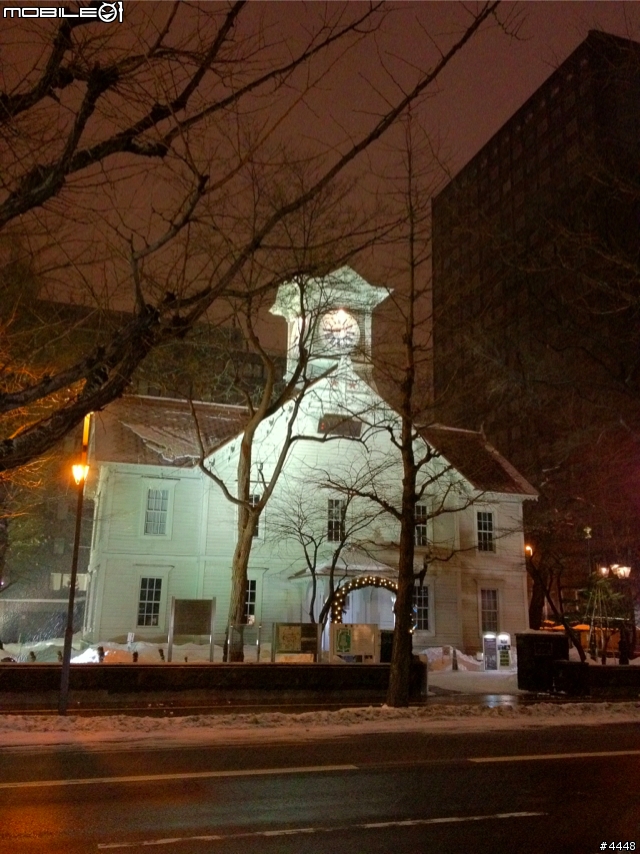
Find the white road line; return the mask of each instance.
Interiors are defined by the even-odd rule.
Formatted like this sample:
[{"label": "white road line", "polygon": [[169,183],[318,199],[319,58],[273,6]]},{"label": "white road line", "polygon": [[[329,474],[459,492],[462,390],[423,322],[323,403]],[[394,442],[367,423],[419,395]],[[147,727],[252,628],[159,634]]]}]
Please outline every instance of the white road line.
[{"label": "white road line", "polygon": [[99,843],[97,847],[101,850],[126,849],[180,843],[188,843],[196,841],[226,841],[243,838],[258,838],[299,835],[303,834],[343,832],[350,829],[358,830],[448,824],[545,816],[545,812],[514,812],[475,816],[462,816],[421,819],[415,819],[370,823],[357,824],[350,827],[310,827],[265,831],[260,831],[223,835],[200,835],[167,839],[156,839],[133,842],[111,843]]},{"label": "white road line", "polygon": [[0,789],[28,789],[50,787],[63,787],[85,785],[126,783],[159,782],[174,780],[180,780],[258,776],[359,770],[357,765],[323,765],[321,766],[308,766],[258,769],[191,772],[135,776],[103,777],[15,782],[0,782]]},{"label": "white road line", "polygon": [[469,758],[468,761],[475,763],[498,763],[528,761],[543,761],[561,759],[586,758],[611,757],[618,756],[635,756],[640,755],[640,750],[627,750],[623,751],[591,752],[569,753],[545,754],[484,757]]}]

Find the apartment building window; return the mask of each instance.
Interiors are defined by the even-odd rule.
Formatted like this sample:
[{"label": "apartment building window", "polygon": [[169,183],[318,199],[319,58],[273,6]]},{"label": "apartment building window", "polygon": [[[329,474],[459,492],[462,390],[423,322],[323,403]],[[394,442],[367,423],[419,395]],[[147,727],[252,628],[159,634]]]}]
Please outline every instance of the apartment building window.
[{"label": "apartment building window", "polygon": [[344,540],[345,536],[346,501],[342,499],[328,499],[328,520],[327,537],[329,542],[340,542]]},{"label": "apartment building window", "polygon": [[493,512],[489,511],[477,511],[477,547],[479,551],[488,552],[495,552],[494,522]]},{"label": "apartment building window", "polygon": [[137,627],[155,627],[159,626],[159,620],[161,599],[162,583],[162,578],[152,577],[143,577],[140,581],[140,587],[138,605]]},{"label": "apartment building window", "polygon": [[413,597],[413,603],[415,619],[415,629],[419,631],[430,631],[429,596],[429,586],[423,586],[414,588]]},{"label": "apartment building window", "polygon": [[427,504],[417,504],[415,508],[415,545],[420,546],[426,546],[428,543],[428,531],[427,531],[428,515]]},{"label": "apartment building window", "polygon": [[482,633],[487,632],[498,632],[498,589],[480,589],[481,603],[481,627]]},{"label": "apartment building window", "polygon": [[257,590],[257,581],[254,579],[248,579],[245,598],[245,619],[247,623],[252,624],[255,619],[256,596]]},{"label": "apartment building window", "polygon": [[169,489],[148,488],[147,492],[145,513],[144,532],[145,535],[166,535],[167,531],[167,523],[169,503]]}]

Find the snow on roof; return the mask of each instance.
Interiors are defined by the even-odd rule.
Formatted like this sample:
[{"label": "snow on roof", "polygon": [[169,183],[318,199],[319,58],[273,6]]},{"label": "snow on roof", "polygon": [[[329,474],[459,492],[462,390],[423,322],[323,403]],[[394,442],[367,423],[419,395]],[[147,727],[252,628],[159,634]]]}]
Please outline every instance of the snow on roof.
[{"label": "snow on roof", "polygon": [[[114,402],[94,416],[94,457],[99,462],[120,462],[153,465],[192,466],[200,455],[197,431],[190,405],[187,401],[139,396],[126,396]],[[194,407],[205,450],[209,453],[240,432],[247,418],[247,412],[243,407],[195,402]]]},{"label": "snow on roof", "polygon": [[482,433],[435,424],[419,430],[420,435],[434,448],[475,488],[484,492],[508,493],[528,496],[532,498],[537,497],[538,493],[534,488],[486,439]]}]

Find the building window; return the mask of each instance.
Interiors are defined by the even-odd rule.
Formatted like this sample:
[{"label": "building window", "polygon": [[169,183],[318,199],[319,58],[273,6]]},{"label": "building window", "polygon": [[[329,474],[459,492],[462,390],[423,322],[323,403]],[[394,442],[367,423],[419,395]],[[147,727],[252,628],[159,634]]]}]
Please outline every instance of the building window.
[{"label": "building window", "polygon": [[426,546],[428,543],[427,529],[428,515],[427,506],[424,504],[417,504],[415,508],[415,545],[420,546]]},{"label": "building window", "polygon": [[[261,495],[255,493],[249,495],[249,502],[251,507],[255,507],[259,503],[261,499]],[[260,515],[256,520],[255,527],[253,533],[253,538],[259,538],[261,533],[260,530]]]},{"label": "building window", "polygon": [[494,526],[493,513],[490,511],[477,511],[477,546],[479,551],[490,552],[495,552]]},{"label": "building window", "polygon": [[257,588],[257,581],[254,579],[248,579],[245,598],[245,609],[244,613],[245,617],[245,621],[249,624],[253,624],[255,619],[256,594]]},{"label": "building window", "polygon": [[342,499],[328,499],[328,524],[327,533],[329,542],[340,542],[344,540],[345,536],[345,527],[346,501]]},{"label": "building window", "polygon": [[482,633],[489,632],[498,633],[498,593],[497,589],[481,589],[481,623]]},{"label": "building window", "polygon": [[144,535],[166,535],[167,531],[167,523],[169,499],[169,493],[168,489],[164,489],[148,488],[147,494],[145,514]]},{"label": "building window", "polygon": [[140,583],[140,591],[139,596],[137,625],[140,627],[155,627],[159,626],[159,621],[161,597],[162,579],[156,578],[142,577]]},{"label": "building window", "polygon": [[429,608],[429,588],[425,586],[414,588],[413,597],[413,601],[415,620],[415,629],[419,631],[430,631]]}]

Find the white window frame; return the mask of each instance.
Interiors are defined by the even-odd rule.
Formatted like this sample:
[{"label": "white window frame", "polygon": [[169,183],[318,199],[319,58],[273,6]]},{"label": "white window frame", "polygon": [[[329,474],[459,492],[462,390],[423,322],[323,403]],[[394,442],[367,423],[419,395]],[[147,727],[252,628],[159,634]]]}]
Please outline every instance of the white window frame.
[{"label": "white window frame", "polygon": [[[250,625],[255,624],[257,617],[258,589],[258,580],[255,578],[248,578],[245,599],[244,617],[246,622]],[[251,607],[253,607],[253,611],[251,614]],[[251,621],[251,616],[254,619]]]},{"label": "white window frame", "polygon": [[[495,555],[497,550],[497,515],[494,509],[490,507],[476,507],[474,512],[475,530],[475,543],[477,554]],[[491,523],[491,532],[481,530],[481,525],[480,514],[489,514]],[[490,548],[481,547],[481,535],[485,535],[490,532]],[[485,522],[488,520],[481,520]]]},{"label": "white window frame", "polygon": [[414,634],[424,637],[432,637],[436,634],[435,625],[435,607],[434,586],[432,582],[425,581],[421,588],[417,583],[414,587],[414,594],[421,589],[427,591],[428,603],[428,618],[429,628],[427,629],[416,627]]},{"label": "white window frame", "polygon": [[[172,566],[164,564],[134,564],[135,589],[134,593],[135,597],[131,622],[132,629],[138,635],[145,637],[166,632],[168,625],[167,607]],[[158,626],[138,626],[138,615],[142,578],[156,578],[161,579],[161,593]]]},{"label": "white window frame", "polygon": [[[266,506],[259,516],[257,520],[253,535],[253,539],[264,540],[264,528],[265,514]],[[249,495],[249,502],[253,508],[258,503],[262,498],[262,493],[252,491]]]},{"label": "white window frame", "polygon": [[[156,479],[148,479],[143,481],[141,501],[141,519],[139,533],[140,537],[148,541],[155,540],[168,540],[172,539],[175,482],[160,478]],[[146,531],[146,526],[149,492],[152,490],[162,490],[167,492],[167,512],[164,533],[151,533]]]},{"label": "white window frame", "polygon": [[[421,548],[428,546],[429,542],[429,507],[424,501],[416,503],[415,508],[414,543],[416,547]],[[419,522],[418,507],[420,511],[424,510],[424,516],[420,516]]]},{"label": "white window frame", "polygon": [[[501,629],[501,591],[499,587],[490,581],[482,582],[478,582],[478,623],[481,638],[485,632],[493,632],[498,633]],[[483,591],[495,591],[496,597],[496,629],[489,628],[485,629],[483,626]]]},{"label": "white window frame", "polygon": [[[327,501],[327,542],[340,543],[344,542],[346,535],[346,519],[347,503],[346,499],[340,497],[334,498],[329,497]],[[337,510],[339,507],[341,511],[340,518],[333,518],[333,511]],[[339,536],[333,536],[336,532]],[[335,527],[337,525],[337,532]]]},{"label": "white window frame", "polygon": [[[165,588],[165,579],[160,575],[144,575],[139,578],[138,597],[136,620],[136,629],[159,629],[161,621],[162,596]],[[145,611],[142,615],[144,622],[140,622],[142,605],[145,605]],[[153,595],[152,599],[145,595],[145,599],[143,600],[143,593],[147,594],[151,592]],[[157,622],[146,622],[149,618],[155,618]],[[151,612],[147,611],[151,606]]]}]

